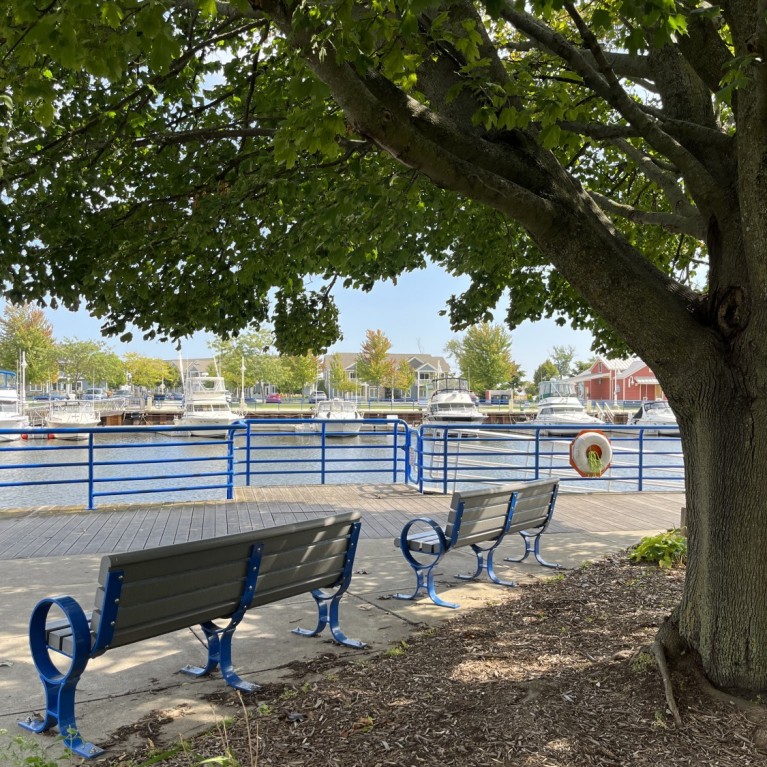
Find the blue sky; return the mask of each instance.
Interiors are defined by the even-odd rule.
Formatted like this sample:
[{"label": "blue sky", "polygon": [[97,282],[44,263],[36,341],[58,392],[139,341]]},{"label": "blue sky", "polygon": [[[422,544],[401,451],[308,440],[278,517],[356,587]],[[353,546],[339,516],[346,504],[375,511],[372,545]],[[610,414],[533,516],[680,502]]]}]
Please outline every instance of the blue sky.
[{"label": "blue sky", "polygon": [[[455,278],[434,265],[424,270],[403,275],[395,286],[390,283],[379,283],[370,294],[340,289],[335,291],[344,339],[329,350],[352,353],[358,351],[368,329],[381,329],[392,342],[392,352],[441,355],[447,342],[454,337],[447,317],[438,316],[450,295],[460,293],[468,284],[468,279]],[[576,360],[590,357],[591,335],[587,332],[557,327],[553,321],[545,320],[536,323],[526,322],[512,333],[512,356],[530,379],[536,368],[546,359],[554,345],[574,347]],[[73,313],[62,310],[46,310],[56,338],[101,339],[99,321],[91,317],[83,310]],[[131,343],[124,344],[115,339],[104,339],[118,355],[132,350],[149,356],[175,359],[177,355],[174,345],[143,341],[138,332]],[[208,344],[210,336],[200,333],[182,343],[182,352],[189,357],[209,356]],[[502,324],[506,307],[502,304],[496,310],[495,321]]]}]

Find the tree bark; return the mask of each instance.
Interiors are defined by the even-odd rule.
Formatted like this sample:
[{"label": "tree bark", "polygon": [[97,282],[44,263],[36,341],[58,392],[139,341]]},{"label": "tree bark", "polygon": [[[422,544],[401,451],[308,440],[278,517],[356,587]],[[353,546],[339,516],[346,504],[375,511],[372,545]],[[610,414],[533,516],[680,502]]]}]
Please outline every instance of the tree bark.
[{"label": "tree bark", "polygon": [[[679,414],[685,457],[688,541],[688,566],[683,599],[677,614],[680,636],[699,654],[705,674],[715,686],[745,695],[767,691],[767,612],[764,601],[767,590],[767,507],[764,496],[767,485],[767,432],[758,425],[767,423],[767,404],[763,398],[754,399],[744,395],[747,388],[736,380],[736,371],[722,369],[721,360],[713,360],[709,370],[689,371],[699,380],[697,405]],[[760,363],[755,359],[750,369],[741,374],[754,382],[759,376]]]}]

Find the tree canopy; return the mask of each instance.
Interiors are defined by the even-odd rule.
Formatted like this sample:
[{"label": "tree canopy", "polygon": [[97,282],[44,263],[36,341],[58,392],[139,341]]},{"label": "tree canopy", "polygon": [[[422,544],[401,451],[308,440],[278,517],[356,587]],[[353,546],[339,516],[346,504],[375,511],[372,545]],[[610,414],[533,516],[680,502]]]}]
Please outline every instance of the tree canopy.
[{"label": "tree canopy", "polygon": [[464,335],[448,342],[445,351],[454,356],[458,364],[462,376],[466,378],[473,391],[484,394],[485,390],[500,388],[508,388],[516,384],[523,373],[512,359],[511,352],[511,336],[502,326],[485,323],[481,323],[468,329]]}]

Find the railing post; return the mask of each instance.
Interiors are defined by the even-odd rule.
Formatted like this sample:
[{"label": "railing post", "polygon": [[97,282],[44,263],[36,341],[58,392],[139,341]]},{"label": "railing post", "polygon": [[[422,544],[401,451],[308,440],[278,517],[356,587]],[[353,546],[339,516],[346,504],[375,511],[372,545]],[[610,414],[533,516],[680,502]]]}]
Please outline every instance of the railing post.
[{"label": "railing post", "polygon": [[327,422],[326,420],[321,423],[321,464],[320,468],[321,474],[321,483],[322,485],[326,484],[326,430]]},{"label": "railing post", "polygon": [[642,492],[643,488],[643,466],[644,438],[645,432],[644,428],[640,428],[639,436],[638,465],[638,492]]},{"label": "railing post", "polygon": [[535,428],[535,470],[534,479],[536,480],[540,478],[540,443],[541,427],[537,426]]},{"label": "railing post", "polygon": [[95,507],[94,502],[94,435],[91,431],[88,436],[88,509],[92,511]]},{"label": "railing post", "polygon": [[448,457],[448,431],[447,427],[443,427],[443,493],[447,495],[448,489],[447,461]]},{"label": "railing post", "polygon": [[247,428],[246,431],[246,482],[247,486],[251,486],[251,422],[249,419],[246,423]]},{"label": "railing post", "polygon": [[227,477],[226,500],[233,500],[234,496],[234,440],[235,428],[229,428],[227,434]]},{"label": "railing post", "polygon": [[395,485],[397,482],[397,468],[398,462],[397,457],[398,439],[399,419],[395,421],[393,419],[391,422],[393,430],[393,470],[392,481]]}]

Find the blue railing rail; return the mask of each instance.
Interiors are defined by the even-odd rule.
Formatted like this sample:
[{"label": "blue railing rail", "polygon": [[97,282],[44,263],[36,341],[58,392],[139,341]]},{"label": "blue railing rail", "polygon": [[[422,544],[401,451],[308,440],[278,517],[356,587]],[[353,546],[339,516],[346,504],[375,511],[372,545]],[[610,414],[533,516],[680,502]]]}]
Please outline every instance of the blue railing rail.
[{"label": "blue railing rail", "polygon": [[[253,419],[233,423],[226,437],[188,437],[189,426],[110,426],[13,430],[0,428],[0,441],[14,434],[25,439],[0,442],[0,495],[24,488],[52,488],[43,501],[46,505],[77,505],[87,499],[87,509],[94,509],[100,499],[156,494],[172,495],[175,500],[210,491],[223,491],[227,499],[233,499],[235,484],[278,484],[301,479],[307,484],[332,482],[342,474],[375,479],[382,482],[408,482],[409,431],[406,422],[393,419],[365,419],[356,423],[369,430],[352,442],[334,437],[335,422],[314,422],[310,419]],[[295,425],[319,424],[318,433],[295,434]],[[221,426],[195,426],[195,432],[221,432]],[[83,495],[63,490],[65,485],[83,487]],[[39,504],[19,502],[0,502],[0,506],[33,505]],[[360,451],[360,442],[365,443],[365,455],[350,455]],[[82,434],[84,439],[64,441]]]},{"label": "blue railing rail", "polygon": [[[85,502],[90,510],[104,499],[162,494],[177,501],[220,493],[231,500],[236,485],[320,484],[373,481],[411,484],[420,490],[447,493],[457,486],[558,476],[569,489],[629,491],[683,489],[683,464],[679,439],[655,436],[653,428],[608,426],[614,458],[609,470],[599,479],[581,477],[569,466],[569,444],[580,429],[575,427],[565,436],[547,434],[552,428],[527,425],[424,426],[414,429],[399,419],[363,419],[359,437],[347,439],[336,436],[342,422],[295,419],[251,419],[234,423],[225,438],[183,437],[189,427],[137,426],[55,429],[56,435],[87,434],[85,439],[74,443],[48,438],[54,429],[0,430],[0,435],[25,434],[29,439],[12,442],[0,441],[0,506],[78,505]],[[195,427],[195,431],[220,431],[221,426]],[[25,487],[36,500],[27,499]]]},{"label": "blue railing rail", "polygon": [[[252,485],[255,478],[270,476],[286,478],[300,476],[314,479],[325,485],[334,477],[351,473],[358,477],[376,478],[394,483],[411,481],[409,464],[411,431],[407,423],[399,419],[325,419],[288,418],[284,419],[245,419],[244,445],[237,449],[244,450],[245,484]],[[292,435],[292,440],[282,445],[275,444],[276,440]],[[359,441],[365,439],[365,455],[359,455]],[[360,426],[359,436],[343,430]]]},{"label": "blue railing rail", "polygon": [[570,445],[580,432],[588,429],[582,426],[516,424],[444,425],[420,426],[411,439],[412,480],[421,492],[430,490],[446,493],[458,486],[537,479],[549,476],[559,476],[564,490],[631,492],[647,490],[658,491],[682,491],[684,487],[684,466],[680,440],[675,436],[658,433],[658,427],[643,427],[607,424],[590,430],[600,432],[609,438],[613,456],[610,466],[601,477],[582,477],[570,464]]}]

